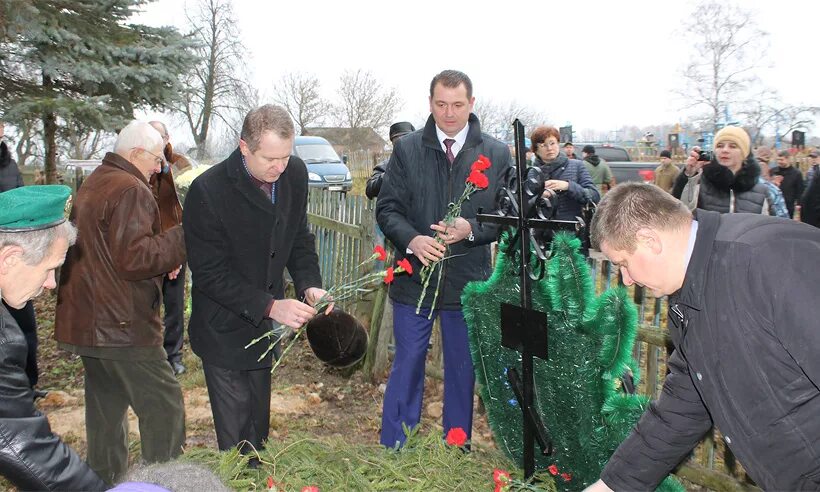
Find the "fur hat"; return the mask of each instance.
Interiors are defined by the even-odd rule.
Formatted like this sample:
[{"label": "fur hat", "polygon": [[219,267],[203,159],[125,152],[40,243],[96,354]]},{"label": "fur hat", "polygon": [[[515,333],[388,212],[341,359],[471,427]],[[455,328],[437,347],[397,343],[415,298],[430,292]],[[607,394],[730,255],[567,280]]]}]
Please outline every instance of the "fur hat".
[{"label": "fur hat", "polygon": [[392,141],[408,133],[415,131],[415,129],[411,123],[407,122],[398,122],[391,125],[389,131],[389,139]]},{"label": "fur hat", "polygon": [[349,367],[357,362],[365,355],[368,344],[368,334],[361,323],[354,317],[338,308],[334,309],[329,315],[320,314],[311,319],[308,323],[306,329],[308,341],[315,355],[322,361],[331,366],[339,368]]},{"label": "fur hat", "polygon": [[671,158],[671,152],[668,150],[664,150],[660,153],[659,157],[663,158],[663,157],[667,158]]},{"label": "fur hat", "polygon": [[729,141],[735,143],[740,149],[744,159],[749,155],[751,144],[749,135],[745,130],[739,127],[732,126],[728,126],[721,129],[714,137],[714,144],[715,148],[721,141]]}]

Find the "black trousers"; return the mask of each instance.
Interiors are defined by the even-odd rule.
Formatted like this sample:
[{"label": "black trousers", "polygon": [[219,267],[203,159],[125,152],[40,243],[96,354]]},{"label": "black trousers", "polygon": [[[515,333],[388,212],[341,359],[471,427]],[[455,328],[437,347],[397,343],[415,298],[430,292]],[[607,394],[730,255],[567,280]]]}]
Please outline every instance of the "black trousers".
[{"label": "black trousers", "polygon": [[178,276],[173,280],[169,280],[167,276],[164,277],[162,287],[164,310],[164,325],[165,329],[164,338],[164,347],[169,362],[181,362],[182,356],[181,352],[183,344],[184,326],[185,294],[185,287],[186,265],[183,264]]},{"label": "black trousers", "polygon": [[226,369],[203,363],[203,368],[211,405],[219,451],[232,449],[241,443],[240,451],[245,455],[261,449],[269,434],[270,420],[271,376],[270,368],[254,370],[236,370]]},{"label": "black trousers", "polygon": [[38,381],[37,350],[38,346],[36,317],[32,301],[28,301],[22,309],[15,309],[6,305],[8,310],[20,328],[25,338],[28,347],[25,371],[30,383],[30,387],[34,387]]}]

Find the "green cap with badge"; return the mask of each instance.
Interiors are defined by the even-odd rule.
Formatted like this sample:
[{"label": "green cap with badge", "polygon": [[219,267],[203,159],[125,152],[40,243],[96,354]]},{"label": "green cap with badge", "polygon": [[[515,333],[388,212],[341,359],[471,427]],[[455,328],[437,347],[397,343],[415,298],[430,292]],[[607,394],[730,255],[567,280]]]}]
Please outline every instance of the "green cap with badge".
[{"label": "green cap with badge", "polygon": [[22,232],[39,230],[56,226],[65,221],[70,205],[71,189],[63,185],[36,185],[34,186],[25,186],[0,193],[0,232]]}]

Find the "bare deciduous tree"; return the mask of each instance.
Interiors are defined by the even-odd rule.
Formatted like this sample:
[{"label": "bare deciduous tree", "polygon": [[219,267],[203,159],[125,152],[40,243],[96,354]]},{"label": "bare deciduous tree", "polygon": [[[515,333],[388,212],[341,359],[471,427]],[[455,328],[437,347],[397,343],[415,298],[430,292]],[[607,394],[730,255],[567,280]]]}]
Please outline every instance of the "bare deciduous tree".
[{"label": "bare deciduous tree", "polygon": [[740,112],[744,119],[745,127],[750,135],[754,145],[762,145],[765,130],[771,131],[775,138],[783,136],[794,130],[807,130],[813,126],[815,117],[820,113],[820,108],[809,106],[787,104],[782,101],[776,91],[769,89],[764,89],[751,98]]},{"label": "bare deciduous tree", "polygon": [[762,47],[767,34],[757,27],[751,12],[735,5],[715,0],[708,0],[697,5],[684,26],[683,36],[694,44],[696,53],[692,60],[681,73],[686,85],[676,93],[685,99],[687,108],[704,107],[708,109],[711,129],[717,124],[728,103],[740,103],[743,93],[754,78],[751,72],[759,65],[759,60],[754,58],[763,52]]},{"label": "bare deciduous tree", "polygon": [[208,136],[215,117],[230,126],[231,122],[230,114],[237,110],[236,96],[248,93],[248,76],[241,62],[246,54],[233,12],[231,0],[200,0],[197,12],[187,19],[194,30],[190,35],[198,42],[195,51],[199,61],[194,70],[184,76],[184,85],[189,89],[184,93],[178,109],[183,114],[197,147],[197,157],[204,157]]},{"label": "bare deciduous tree", "polygon": [[229,103],[222,119],[223,124],[221,133],[224,138],[209,140],[206,145],[207,153],[209,156],[218,160],[228,156],[237,146],[245,116],[251,110],[260,106],[262,98],[260,94],[259,90],[250,85],[246,85],[243,90],[232,95]]},{"label": "bare deciduous tree", "polygon": [[510,140],[512,136],[512,124],[515,119],[519,119],[528,133],[538,125],[547,124],[549,118],[543,113],[532,109],[517,101],[505,102],[497,102],[489,99],[477,102],[474,108],[474,113],[478,118],[481,125],[482,131],[502,140]]},{"label": "bare deciduous tree", "polygon": [[341,75],[338,93],[340,101],[333,109],[335,121],[338,126],[353,128],[365,128],[369,127],[381,134],[391,122],[396,112],[401,108],[402,104],[396,88],[384,88],[371,72],[359,69],[355,71],[346,71]]},{"label": "bare deciduous tree", "polygon": [[305,135],[305,129],[310,126],[320,126],[329,111],[329,104],[319,95],[320,81],[315,75],[303,73],[288,73],[274,86],[274,100],[286,109],[294,120],[298,128],[300,135]]},{"label": "bare deciduous tree", "polygon": [[19,121],[13,122],[16,130],[15,134],[16,146],[15,144],[16,159],[19,166],[25,166],[30,157],[42,157],[43,154],[38,144],[38,140],[42,139],[42,135],[39,129],[40,120],[36,119],[24,119]]},{"label": "bare deciduous tree", "polygon": [[104,149],[113,147],[113,133],[101,130],[93,129],[79,122],[72,122],[67,124],[60,133],[60,140],[61,154],[71,159],[87,160],[99,156]]}]

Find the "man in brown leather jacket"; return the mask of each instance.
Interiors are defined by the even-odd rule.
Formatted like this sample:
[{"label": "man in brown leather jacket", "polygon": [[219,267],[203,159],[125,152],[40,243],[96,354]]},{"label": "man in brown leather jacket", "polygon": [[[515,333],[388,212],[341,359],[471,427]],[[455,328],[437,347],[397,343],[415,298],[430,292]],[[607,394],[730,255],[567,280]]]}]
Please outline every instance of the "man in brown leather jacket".
[{"label": "man in brown leather jacket", "polygon": [[[167,128],[162,122],[152,120],[149,124],[158,131],[163,139],[163,155],[169,165],[163,166],[162,172],[153,174],[149,181],[151,188],[159,209],[161,226],[163,232],[182,223],[182,207],[179,200],[174,183],[174,173],[191,167],[190,162],[184,156],[174,153]],[[163,324],[165,329],[164,340],[164,346],[169,364],[171,364],[175,374],[179,375],[185,372],[185,367],[182,363],[182,353],[184,326],[185,290],[185,265],[183,264],[177,277],[172,279],[167,276],[163,278],[162,287],[164,314]]]},{"label": "man in brown leather jacket", "polygon": [[[34,394],[25,371],[27,355],[27,343],[23,333],[5,306],[0,302],[0,474],[21,490],[104,490],[105,484],[80,457],[51,431],[48,419],[34,407]],[[56,285],[54,271],[63,263],[68,247],[75,242],[76,230],[65,218],[64,209],[71,192],[67,186],[52,185],[20,188],[0,193],[0,297],[10,307],[19,308],[46,289],[54,289]]]},{"label": "man in brown leather jacket", "polygon": [[61,274],[54,334],[61,347],[81,356],[85,372],[86,426],[89,464],[107,483],[113,483],[126,472],[128,459],[128,435],[127,408],[131,407],[139,418],[142,458],[147,462],[167,461],[180,454],[185,440],[184,409],[181,390],[163,349],[163,328],[159,315],[162,280],[165,275],[175,278],[186,257],[182,228],[174,226],[163,232],[158,208],[149,186],[149,178],[165,165],[161,135],[146,122],[133,121],[120,132],[113,152],[109,152],[79,190],[72,215],[79,231],[78,243],[69,253]]}]

